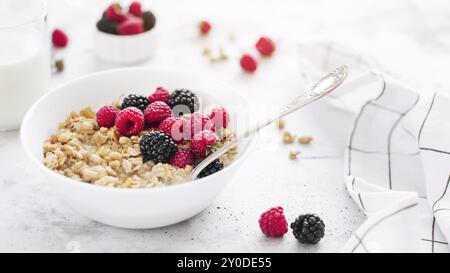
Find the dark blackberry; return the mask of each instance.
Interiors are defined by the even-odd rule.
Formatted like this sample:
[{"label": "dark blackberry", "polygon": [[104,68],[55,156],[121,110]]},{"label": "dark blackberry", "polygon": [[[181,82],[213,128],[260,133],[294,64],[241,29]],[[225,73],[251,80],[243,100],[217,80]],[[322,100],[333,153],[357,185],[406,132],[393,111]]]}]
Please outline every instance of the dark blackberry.
[{"label": "dark blackberry", "polygon": [[111,34],[118,34],[117,30],[118,26],[118,22],[107,19],[106,17],[102,17],[97,23],[96,26],[99,31]]},{"label": "dark blackberry", "polygon": [[184,114],[190,114],[195,112],[198,111],[200,104],[199,106],[199,101],[197,95],[189,90],[185,89],[178,89],[173,92],[172,93],[168,102],[166,103],[174,110],[174,115],[176,116],[180,116]]},{"label": "dark blackberry", "polygon": [[128,107],[135,107],[139,109],[143,112],[144,112],[147,107],[149,104],[149,103],[148,99],[144,96],[137,95],[133,94],[131,94],[124,98],[122,102],[121,108],[124,109]]},{"label": "dark blackberry", "polygon": [[325,225],[318,215],[314,214],[306,214],[304,215],[300,215],[290,226],[293,231],[294,236],[300,243],[309,244],[316,244],[324,237],[325,233]]},{"label": "dark blackberry", "polygon": [[168,163],[178,148],[169,135],[161,131],[153,131],[143,136],[140,141],[140,150],[143,155],[143,159],[144,163],[150,160],[156,163]]},{"label": "dark blackberry", "polygon": [[208,176],[217,172],[223,169],[224,166],[222,162],[219,161],[219,159],[216,159],[205,168],[202,170],[198,176],[198,178],[202,178]]},{"label": "dark blackberry", "polygon": [[143,12],[141,16],[143,20],[144,24],[144,27],[145,31],[149,31],[150,30],[154,27],[156,23],[156,19],[154,15],[151,11],[145,11],[147,12]]}]

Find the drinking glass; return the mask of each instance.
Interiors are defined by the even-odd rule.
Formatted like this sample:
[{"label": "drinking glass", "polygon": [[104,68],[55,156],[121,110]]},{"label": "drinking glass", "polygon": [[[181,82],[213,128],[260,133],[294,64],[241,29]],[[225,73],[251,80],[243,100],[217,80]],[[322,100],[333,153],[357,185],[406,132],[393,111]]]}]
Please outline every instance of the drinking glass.
[{"label": "drinking glass", "polygon": [[47,34],[46,21],[47,9],[44,0],[0,0],[0,131],[19,129],[22,120],[26,112],[33,103],[48,90],[51,73],[49,38]]}]

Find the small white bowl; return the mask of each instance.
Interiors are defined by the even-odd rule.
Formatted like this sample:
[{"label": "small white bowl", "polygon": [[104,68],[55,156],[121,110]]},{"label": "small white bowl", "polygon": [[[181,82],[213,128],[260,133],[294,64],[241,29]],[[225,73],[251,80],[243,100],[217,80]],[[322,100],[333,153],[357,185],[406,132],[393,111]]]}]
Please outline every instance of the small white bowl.
[{"label": "small white bowl", "polygon": [[94,35],[94,50],[96,55],[101,59],[109,62],[121,64],[130,64],[142,62],[152,57],[155,53],[157,46],[157,32],[156,25],[153,29],[139,34],[131,35],[116,35],[102,32],[96,29]]},{"label": "small white bowl", "polygon": [[203,101],[203,105],[222,105],[230,111],[236,132],[242,132],[249,123],[250,111],[250,105],[241,95],[225,85],[218,84],[216,80],[199,78],[192,75],[177,72],[135,67],[102,72],[86,76],[68,83],[46,94],[31,107],[23,121],[21,129],[21,142],[29,158],[46,177],[74,210],[87,217],[109,225],[126,228],[154,228],[177,223],[193,216],[205,209],[232,179],[252,145],[253,140],[245,140],[239,144],[237,158],[233,163],[219,172],[204,178],[176,185],[157,188],[139,189],[129,189],[105,187],[82,182],[66,177],[45,167],[42,162],[44,140],[57,130],[58,124],[72,111],[78,111],[88,106],[95,110],[102,106],[111,102],[122,94],[131,92],[146,94],[151,92],[158,86],[164,86],[170,90],[178,88],[187,88],[196,92]]}]

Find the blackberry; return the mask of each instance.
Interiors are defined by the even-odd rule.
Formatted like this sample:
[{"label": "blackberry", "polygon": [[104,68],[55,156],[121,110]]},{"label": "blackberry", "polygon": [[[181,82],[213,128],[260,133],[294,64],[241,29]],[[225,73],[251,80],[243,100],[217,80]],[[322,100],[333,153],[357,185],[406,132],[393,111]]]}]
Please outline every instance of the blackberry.
[{"label": "blackberry", "polygon": [[106,17],[102,17],[97,23],[96,26],[99,31],[111,34],[118,34],[117,30],[118,26],[118,22],[107,19]]},{"label": "blackberry", "polygon": [[144,96],[137,95],[133,94],[131,94],[124,98],[122,102],[121,108],[124,109],[128,107],[135,107],[139,109],[140,109],[143,113],[149,104],[148,99]]},{"label": "blackberry", "polygon": [[204,169],[202,170],[198,176],[198,178],[202,178],[208,176],[217,172],[223,169],[224,166],[222,162],[220,162],[218,158],[211,163]]},{"label": "blackberry", "polygon": [[150,30],[154,27],[156,23],[156,19],[154,15],[151,11],[145,11],[147,12],[143,12],[141,16],[143,20],[144,24],[144,27],[145,31],[149,31]]},{"label": "blackberry", "polygon": [[325,225],[319,216],[315,214],[306,214],[304,215],[300,215],[290,226],[296,239],[301,243],[308,244],[316,244],[324,237],[325,233]]},{"label": "blackberry", "polygon": [[173,156],[177,149],[177,147],[169,135],[161,131],[153,131],[143,136],[140,141],[140,150],[143,155],[143,159],[144,163],[150,160],[156,163],[168,163]]},{"label": "blackberry", "polygon": [[170,98],[167,103],[172,109],[176,108],[174,114],[176,116],[180,116],[184,114],[190,114],[195,112],[198,111],[200,104],[199,106],[199,101],[197,95],[189,90],[185,89],[178,89],[171,93]]}]

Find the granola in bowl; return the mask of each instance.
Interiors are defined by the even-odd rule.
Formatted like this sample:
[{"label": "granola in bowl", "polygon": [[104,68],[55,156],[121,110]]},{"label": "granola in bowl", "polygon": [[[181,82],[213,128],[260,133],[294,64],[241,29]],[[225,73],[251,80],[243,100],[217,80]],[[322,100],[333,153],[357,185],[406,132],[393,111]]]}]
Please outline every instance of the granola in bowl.
[{"label": "granola in bowl", "polygon": [[[103,186],[125,188],[149,188],[184,183],[195,164],[229,140],[235,137],[233,131],[229,128],[230,118],[226,110],[221,107],[213,108],[209,115],[199,112],[198,97],[192,92],[185,89],[178,89],[171,93],[162,88],[158,89],[148,97],[133,95],[126,96],[123,100],[101,108],[96,113],[89,108],[70,113],[59,125],[57,131],[46,140],[43,147],[45,166],[65,176],[84,182]],[[203,171],[198,177],[207,176],[229,165],[236,157],[237,149],[231,149]]]}]

